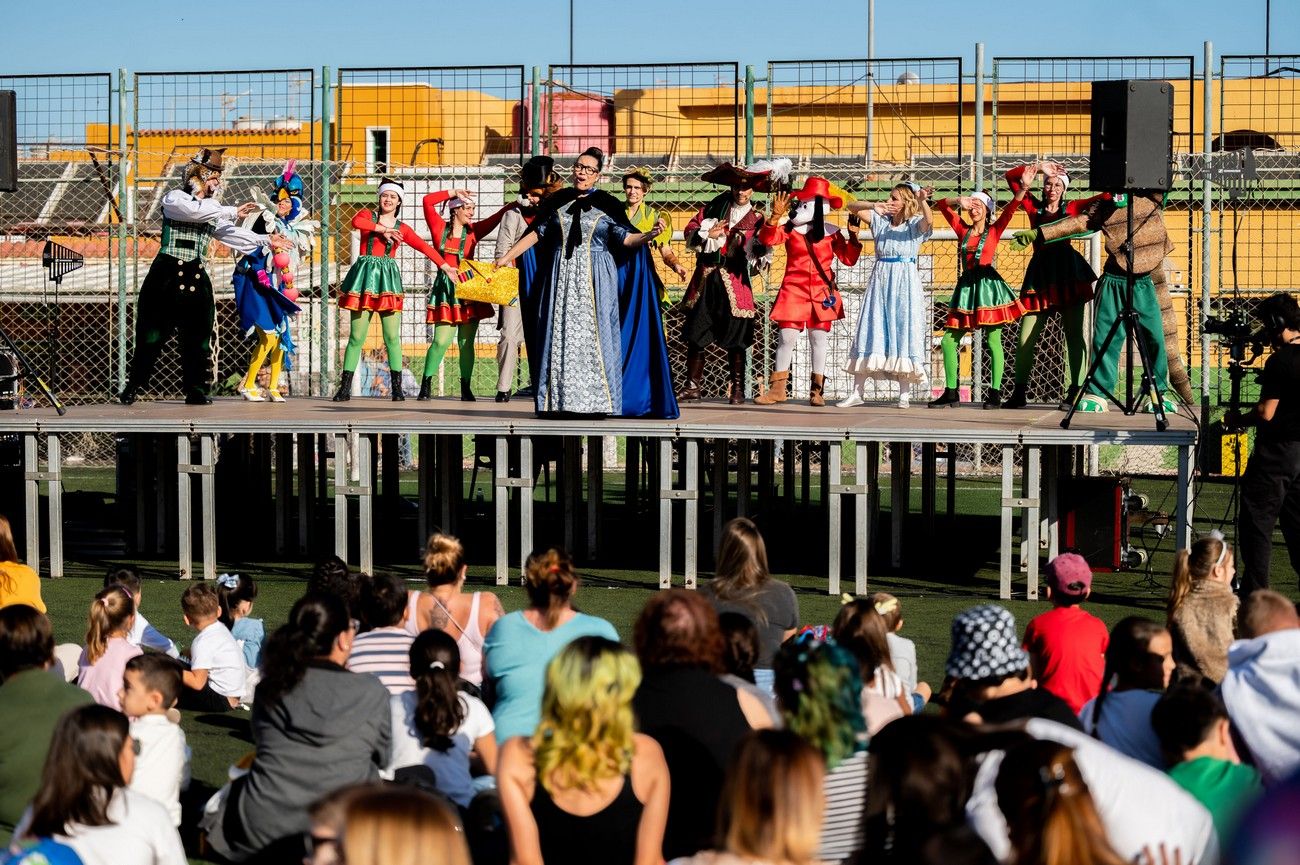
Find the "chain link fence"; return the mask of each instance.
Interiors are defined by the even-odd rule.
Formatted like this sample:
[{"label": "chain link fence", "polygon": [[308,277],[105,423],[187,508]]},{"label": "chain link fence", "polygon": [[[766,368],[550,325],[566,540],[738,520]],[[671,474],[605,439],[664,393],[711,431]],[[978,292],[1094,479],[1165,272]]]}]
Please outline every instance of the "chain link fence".
[{"label": "chain link fence", "polygon": [[[796,184],[818,173],[858,200],[881,201],[904,178],[935,187],[935,196],[963,194],[981,186],[1006,204],[1005,171],[1026,162],[1054,158],[1071,168],[1073,195],[1087,189],[1091,81],[1132,78],[1170,81],[1175,87],[1174,143],[1177,165],[1165,217],[1176,248],[1167,265],[1181,326],[1180,343],[1197,387],[1205,368],[1210,405],[1220,405],[1230,394],[1226,349],[1216,340],[1201,357],[1200,294],[1208,289],[1211,312],[1245,309],[1274,291],[1294,291],[1300,196],[1300,56],[1224,56],[1209,81],[1218,104],[1206,118],[1204,84],[1191,57],[995,58],[984,82],[983,138],[975,137],[974,73],[959,57],[776,62],[748,71],[731,62],[547,67],[391,68],[24,76],[0,76],[0,88],[18,91],[19,192],[0,196],[0,324],[70,403],[106,402],[121,384],[131,348],[134,298],[158,246],[161,196],[179,183],[184,164],[201,146],[227,147],[223,199],[239,204],[257,187],[266,191],[291,157],[307,185],[306,208],[324,222],[319,245],[298,274],[304,310],[294,324],[299,350],[288,380],[297,395],[328,393],[335,383],[350,318],[335,309],[336,290],[358,250],[351,217],[374,202],[379,177],[390,174],[407,186],[402,218],[428,239],[419,199],[430,191],[467,187],[476,193],[479,219],[515,199],[520,165],[532,153],[550,153],[563,171],[587,145],[607,151],[606,189],[635,167],[652,178],[648,202],[669,216],[677,233],[671,245],[689,273],[695,262],[679,235],[687,220],[718,191],[698,178],[717,162],[786,155],[795,163]],[[218,302],[213,378],[220,388],[244,371],[248,348],[238,331],[229,280],[235,261],[229,250],[213,244],[211,273]],[[843,369],[873,262],[871,238],[864,235],[864,254],[856,266],[837,269],[847,317],[833,329],[826,397],[840,400],[851,384]],[[958,266],[954,236],[940,223],[919,260],[934,330],[932,380],[943,374],[937,343]],[[425,258],[407,248],[399,258],[407,290],[402,326],[406,368],[419,377],[429,339],[424,300],[432,275]],[[1063,336],[1053,320],[1042,337],[1029,387],[1031,401],[1053,403],[1064,388]],[[766,317],[785,266],[779,250],[768,272],[754,280],[763,322],[751,360],[750,391],[771,369],[777,335]],[[1116,449],[1098,452],[1101,471],[1166,474],[1173,464],[1164,449]],[[657,258],[669,294],[665,317],[675,375],[682,375],[680,279]],[[977,335],[962,349],[961,386],[977,400],[989,383],[990,362]],[[47,239],[85,255],[85,264],[55,289],[39,263]],[[495,389],[495,319],[480,325],[473,389],[484,396]],[[179,366],[173,347],[163,356],[150,398],[180,396]],[[365,380],[386,385],[377,324],[364,347]],[[1029,256],[1004,243],[997,264],[1009,283],[1018,288]],[[714,399],[726,393],[725,360],[719,352],[705,366],[704,394]],[[966,448],[963,470],[998,469],[999,453]],[[805,398],[809,356],[801,343],[793,369],[794,397]],[[454,345],[434,382],[439,393],[456,392]],[[111,463],[113,442],[89,439],[80,449],[91,462]],[[1077,248],[1100,268],[1099,244],[1076,240]],[[495,255],[494,235],[487,236],[476,257]],[[1014,325],[1003,336],[1008,348],[1018,341]]]}]

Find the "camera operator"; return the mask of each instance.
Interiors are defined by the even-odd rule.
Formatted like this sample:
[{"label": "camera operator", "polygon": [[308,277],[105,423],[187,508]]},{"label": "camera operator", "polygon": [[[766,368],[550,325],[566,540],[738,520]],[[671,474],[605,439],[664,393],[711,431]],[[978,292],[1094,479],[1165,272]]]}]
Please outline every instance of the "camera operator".
[{"label": "camera operator", "polygon": [[1261,391],[1258,404],[1247,413],[1229,412],[1224,421],[1229,428],[1257,427],[1254,447],[1242,480],[1237,545],[1244,561],[1240,592],[1243,597],[1256,589],[1269,588],[1273,530],[1279,519],[1293,569],[1300,575],[1300,305],[1290,294],[1280,293],[1266,298],[1254,312],[1262,327],[1262,334],[1273,349],[1259,376]]}]

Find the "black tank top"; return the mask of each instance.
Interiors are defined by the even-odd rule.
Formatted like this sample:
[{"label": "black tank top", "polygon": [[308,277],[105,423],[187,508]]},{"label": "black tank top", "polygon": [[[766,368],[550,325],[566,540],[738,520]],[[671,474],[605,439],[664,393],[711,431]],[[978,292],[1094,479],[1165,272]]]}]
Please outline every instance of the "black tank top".
[{"label": "black tank top", "polygon": [[530,807],[537,825],[542,858],[546,865],[567,865],[581,863],[600,863],[604,865],[632,865],[635,859],[637,830],[644,806],[634,794],[630,775],[625,775],[622,787],[613,801],[603,809],[589,816],[574,815],[560,808],[540,782],[536,783]]}]

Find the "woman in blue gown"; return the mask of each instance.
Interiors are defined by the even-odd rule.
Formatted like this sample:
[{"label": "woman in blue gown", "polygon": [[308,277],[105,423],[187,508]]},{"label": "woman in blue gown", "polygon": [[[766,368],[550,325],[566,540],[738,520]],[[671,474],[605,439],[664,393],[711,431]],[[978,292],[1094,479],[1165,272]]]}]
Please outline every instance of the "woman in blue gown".
[{"label": "woman in blue gown", "polygon": [[523,238],[497,257],[498,266],[517,258],[540,240],[536,275],[530,290],[537,298],[536,340],[538,351],[536,405],[539,414],[676,418],[679,413],[672,389],[658,300],[659,286],[647,245],[662,231],[662,226],[641,234],[628,221],[621,201],[595,189],[604,161],[603,152],[593,147],[580,155],[573,169],[574,185],[547,198]]}]

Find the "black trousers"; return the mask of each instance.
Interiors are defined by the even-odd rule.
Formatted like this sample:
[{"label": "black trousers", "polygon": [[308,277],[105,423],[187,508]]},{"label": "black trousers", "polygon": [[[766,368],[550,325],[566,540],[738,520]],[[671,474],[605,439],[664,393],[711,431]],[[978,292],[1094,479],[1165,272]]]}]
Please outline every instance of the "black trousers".
[{"label": "black trousers", "polygon": [[208,274],[198,261],[184,262],[169,255],[159,254],[152,263],[140,290],[135,309],[135,348],[130,367],[129,385],[137,389],[147,388],[166,341],[176,331],[182,367],[183,386],[186,396],[207,395],[210,386],[211,346],[215,310],[212,288]]},{"label": "black trousers", "polygon": [[1271,441],[1257,439],[1242,480],[1237,537],[1237,545],[1244,562],[1241,578],[1241,593],[1243,597],[1255,590],[1269,587],[1274,527],[1280,522],[1293,571],[1300,575],[1300,441]]}]

